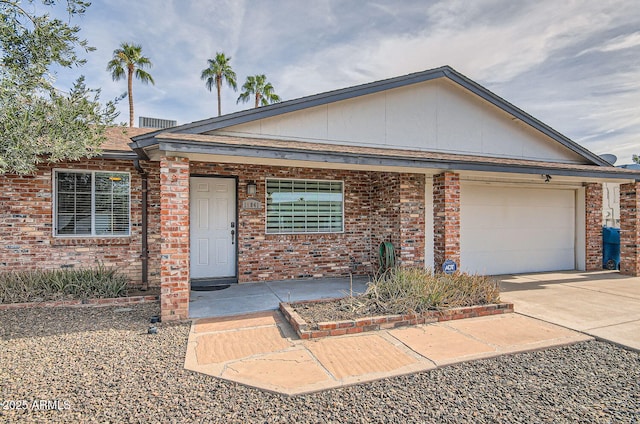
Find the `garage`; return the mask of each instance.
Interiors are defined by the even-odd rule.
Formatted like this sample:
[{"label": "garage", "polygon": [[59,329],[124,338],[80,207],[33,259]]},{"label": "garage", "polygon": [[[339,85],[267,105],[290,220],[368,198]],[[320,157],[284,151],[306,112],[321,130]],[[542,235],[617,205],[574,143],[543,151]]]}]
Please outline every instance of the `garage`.
[{"label": "garage", "polygon": [[557,188],[533,186],[509,186],[487,183],[461,182],[461,236],[460,240],[461,258],[461,269],[467,272],[495,275],[500,274],[576,269],[576,188]]}]

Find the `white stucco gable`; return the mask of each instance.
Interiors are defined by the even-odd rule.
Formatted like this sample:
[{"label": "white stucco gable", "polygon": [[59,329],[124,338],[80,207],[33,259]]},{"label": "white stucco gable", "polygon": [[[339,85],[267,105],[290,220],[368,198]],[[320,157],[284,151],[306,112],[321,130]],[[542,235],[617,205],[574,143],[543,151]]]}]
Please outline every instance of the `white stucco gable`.
[{"label": "white stucco gable", "polygon": [[355,97],[267,117],[207,132],[211,134],[335,144],[415,150],[542,161],[587,164],[589,160],[504,110],[446,78],[438,78]]}]

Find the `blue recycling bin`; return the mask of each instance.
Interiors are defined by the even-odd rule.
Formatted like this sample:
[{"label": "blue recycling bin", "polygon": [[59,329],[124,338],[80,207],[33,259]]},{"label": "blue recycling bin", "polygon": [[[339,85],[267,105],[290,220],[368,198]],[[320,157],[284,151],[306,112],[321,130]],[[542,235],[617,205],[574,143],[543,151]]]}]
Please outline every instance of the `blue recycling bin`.
[{"label": "blue recycling bin", "polygon": [[608,227],[604,226],[602,231],[603,237],[603,268],[611,270],[619,269],[620,265],[620,228]]}]

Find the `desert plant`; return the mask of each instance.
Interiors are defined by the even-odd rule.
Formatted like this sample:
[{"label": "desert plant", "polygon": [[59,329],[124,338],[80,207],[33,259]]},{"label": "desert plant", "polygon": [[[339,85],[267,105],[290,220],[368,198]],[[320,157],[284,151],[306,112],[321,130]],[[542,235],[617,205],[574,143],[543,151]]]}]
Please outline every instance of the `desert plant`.
[{"label": "desert plant", "polygon": [[109,269],[101,264],[94,268],[22,271],[16,271],[0,273],[0,303],[15,303],[41,301],[119,297],[127,295],[128,278],[114,269]]},{"label": "desert plant", "polygon": [[497,281],[485,276],[462,273],[447,274],[433,273],[430,269],[402,267],[395,267],[387,270],[374,277],[363,297],[369,305],[369,309],[377,309],[390,313],[418,313],[431,309],[437,309],[493,303],[499,302],[499,289]]}]

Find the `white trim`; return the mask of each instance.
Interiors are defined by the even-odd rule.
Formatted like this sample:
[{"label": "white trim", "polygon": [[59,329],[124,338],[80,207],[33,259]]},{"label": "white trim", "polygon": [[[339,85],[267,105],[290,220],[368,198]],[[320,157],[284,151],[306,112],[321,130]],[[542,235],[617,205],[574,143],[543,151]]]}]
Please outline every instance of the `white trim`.
[{"label": "white trim", "polygon": [[[51,177],[53,199],[52,200],[52,236],[55,238],[74,239],[91,238],[118,238],[131,237],[132,219],[131,209],[132,199],[131,192],[132,182],[131,173],[127,171],[96,170],[86,169],[54,168],[52,171],[52,179]],[[91,234],[77,234],[71,235],[57,234],[58,221],[57,206],[58,199],[57,182],[57,173],[74,173],[91,174]],[[128,190],[128,196],[129,200],[128,205],[128,223],[127,234],[122,235],[100,234],[95,234],[95,173],[110,174],[127,174],[129,179]]]},{"label": "white trim", "polygon": [[536,182],[521,180],[523,181],[510,181],[506,180],[502,181],[496,181],[495,179],[487,180],[476,178],[460,178],[460,183],[464,182],[469,184],[491,186],[515,187],[522,188],[549,189],[568,189],[575,190],[583,187],[582,182],[568,182],[564,181],[560,182],[553,181],[549,183],[545,183],[544,181]]},{"label": "white trim", "polygon": [[581,271],[586,270],[586,193],[586,189],[582,187],[576,190],[576,198],[575,211],[576,215],[575,220],[576,227],[575,232],[575,240],[574,244],[575,248],[575,269]]},{"label": "white trim", "polygon": [[[345,212],[345,184],[344,180],[313,179],[303,178],[289,178],[267,177],[265,180],[265,200],[264,204],[265,206],[264,213],[265,220],[264,227],[265,235],[293,235],[316,234],[345,234]],[[268,205],[268,197],[267,188],[269,180],[288,181],[302,181],[332,183],[340,183],[342,187],[341,189],[342,199],[342,208],[341,215],[342,213],[341,227],[342,227],[340,231],[306,232],[292,231],[294,232],[268,232],[268,213],[267,209]]]}]

